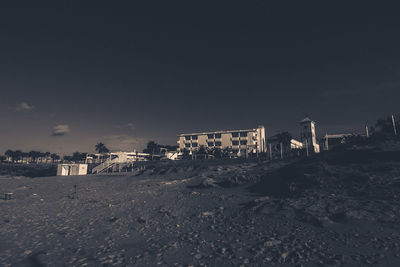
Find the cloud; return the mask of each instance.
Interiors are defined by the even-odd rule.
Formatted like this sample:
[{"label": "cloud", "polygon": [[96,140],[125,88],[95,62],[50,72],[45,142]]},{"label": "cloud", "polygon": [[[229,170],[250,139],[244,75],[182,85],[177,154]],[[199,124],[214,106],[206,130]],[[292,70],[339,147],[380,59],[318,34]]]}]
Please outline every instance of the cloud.
[{"label": "cloud", "polygon": [[25,102],[22,102],[18,104],[15,109],[17,110],[15,111],[29,111],[34,109],[35,108],[34,106],[29,104]]},{"label": "cloud", "polygon": [[133,123],[127,123],[126,126],[128,128],[132,131],[133,131],[137,128],[136,127]]},{"label": "cloud", "polygon": [[115,151],[131,151],[136,150],[140,151],[141,150],[145,147],[148,140],[144,138],[140,138],[129,135],[122,134],[124,135],[112,135],[103,137],[100,141],[104,143],[110,150]]},{"label": "cloud", "polygon": [[52,134],[50,135],[55,136],[62,136],[70,132],[70,130],[69,125],[56,125],[58,126],[54,126],[52,130]]},{"label": "cloud", "polygon": [[127,124],[117,125],[114,127],[121,129],[126,129],[133,132],[136,130],[136,125],[132,123],[125,123]]}]

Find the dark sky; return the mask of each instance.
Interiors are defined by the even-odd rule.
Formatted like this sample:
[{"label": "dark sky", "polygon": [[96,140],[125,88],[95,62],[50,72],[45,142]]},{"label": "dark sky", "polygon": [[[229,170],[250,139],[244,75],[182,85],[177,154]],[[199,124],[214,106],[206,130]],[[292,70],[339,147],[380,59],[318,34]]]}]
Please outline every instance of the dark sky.
[{"label": "dark sky", "polygon": [[355,3],[332,1],[307,2],[299,1],[230,1],[53,1],[41,5],[38,1],[3,1],[0,5],[0,153],[9,148],[26,150],[37,149],[63,153],[77,151],[92,151],[96,142],[102,141],[114,150],[140,148],[151,138],[161,143],[175,144],[178,133],[207,130],[253,128],[260,124],[265,125],[268,135],[287,130],[298,136],[298,121],[307,115],[316,120],[318,134],[361,130],[366,120],[373,122],[376,118],[399,112],[400,88],[400,19],[397,6],[389,6],[377,1]]}]

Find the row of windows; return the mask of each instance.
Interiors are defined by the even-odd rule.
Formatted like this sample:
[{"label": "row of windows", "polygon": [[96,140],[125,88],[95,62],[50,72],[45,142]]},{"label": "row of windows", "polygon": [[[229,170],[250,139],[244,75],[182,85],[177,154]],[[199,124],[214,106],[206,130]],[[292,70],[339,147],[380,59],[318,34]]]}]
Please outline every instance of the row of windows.
[{"label": "row of windows", "polygon": [[[219,141],[215,141],[217,142],[207,142],[208,147],[218,146],[222,146],[222,143]],[[198,143],[185,143],[185,147],[189,148],[190,147],[198,147]]]},{"label": "row of windows", "polygon": [[194,135],[190,136],[185,136],[185,140],[198,140],[198,136],[197,135]]},{"label": "row of windows", "polygon": [[237,132],[233,132],[235,133],[232,133],[232,137],[240,137],[238,136],[243,137],[247,137],[247,134],[249,133],[245,132],[239,132],[241,133]]},{"label": "row of windows", "polygon": [[[247,140],[241,140],[240,142],[235,140],[231,142],[233,146],[243,145],[247,145]],[[213,142],[207,142],[207,146],[209,147],[218,146],[222,146],[222,145],[221,141],[217,141]],[[198,147],[198,143],[194,142],[195,143],[185,143],[185,147]]]},{"label": "row of windows", "polygon": [[217,142],[209,142],[206,144],[210,147],[215,146],[222,146],[222,143],[219,141],[215,141]]},{"label": "row of windows", "polygon": [[[232,137],[247,137],[248,133],[246,132],[234,132],[233,134],[232,132]],[[219,139],[221,138],[221,134],[219,133],[215,134],[207,134],[207,138],[210,139]],[[198,136],[196,135],[193,135],[189,136],[185,136],[185,140],[198,140]]]},{"label": "row of windows", "polygon": [[207,138],[210,139],[215,139],[213,138],[217,139],[220,139],[221,138],[221,134],[207,134]]},{"label": "row of windows", "polygon": [[[209,134],[207,135],[208,139],[219,139],[221,138],[221,134]],[[197,135],[194,135],[190,136],[185,136],[185,140],[198,140],[198,136]]]},{"label": "row of windows", "polygon": [[235,146],[239,145],[240,142],[240,146],[241,145],[247,145],[247,140],[242,140],[239,142],[240,141],[234,140],[232,142],[233,147],[234,146]]},{"label": "row of windows", "polygon": [[191,147],[198,147],[198,143],[194,143],[190,144],[191,143],[185,143],[185,147],[189,148],[189,147],[193,146]]}]

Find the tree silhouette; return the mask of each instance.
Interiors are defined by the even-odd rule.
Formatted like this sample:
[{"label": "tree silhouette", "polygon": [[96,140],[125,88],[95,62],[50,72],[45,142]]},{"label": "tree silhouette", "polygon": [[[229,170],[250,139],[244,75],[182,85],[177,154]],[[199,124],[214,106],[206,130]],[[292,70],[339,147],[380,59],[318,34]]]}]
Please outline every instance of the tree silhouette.
[{"label": "tree silhouette", "polygon": [[95,150],[99,153],[101,154],[105,153],[109,153],[110,152],[108,148],[103,144],[105,143],[99,142],[98,142],[95,147]]},{"label": "tree silhouette", "polygon": [[60,159],[60,156],[54,153],[50,155],[51,159],[52,159],[53,163]]},{"label": "tree silhouette", "polygon": [[146,148],[144,150],[143,148],[143,153],[147,153],[152,154],[159,153],[160,151],[160,145],[158,144],[154,141],[149,141],[147,144]]},{"label": "tree silhouette", "polygon": [[284,132],[276,134],[276,137],[279,143],[282,143],[283,147],[284,146],[290,145],[290,143],[292,139],[292,135],[288,132]]},{"label": "tree silhouette", "polygon": [[22,151],[20,150],[16,150],[14,153],[14,161],[15,159],[18,163],[19,159],[20,161],[22,157]]},{"label": "tree silhouette", "polygon": [[210,151],[210,154],[214,156],[216,158],[222,158],[223,156],[222,150],[221,149],[217,147],[213,147]]},{"label": "tree silhouette", "polygon": [[7,156],[10,161],[13,161],[13,157],[14,151],[13,151],[9,149],[5,152],[5,156]]},{"label": "tree silhouette", "polygon": [[74,152],[71,158],[71,161],[77,162],[81,162],[85,160],[87,155],[87,153],[75,152]]}]

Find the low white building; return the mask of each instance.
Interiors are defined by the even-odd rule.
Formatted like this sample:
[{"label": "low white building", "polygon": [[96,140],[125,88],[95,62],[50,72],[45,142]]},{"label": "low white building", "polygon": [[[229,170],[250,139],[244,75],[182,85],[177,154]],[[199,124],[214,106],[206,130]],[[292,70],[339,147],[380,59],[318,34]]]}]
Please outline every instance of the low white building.
[{"label": "low white building", "polygon": [[57,176],[64,176],[83,175],[87,175],[87,169],[88,165],[86,164],[74,164],[64,163],[62,164],[58,164],[57,172]]}]

